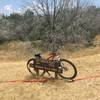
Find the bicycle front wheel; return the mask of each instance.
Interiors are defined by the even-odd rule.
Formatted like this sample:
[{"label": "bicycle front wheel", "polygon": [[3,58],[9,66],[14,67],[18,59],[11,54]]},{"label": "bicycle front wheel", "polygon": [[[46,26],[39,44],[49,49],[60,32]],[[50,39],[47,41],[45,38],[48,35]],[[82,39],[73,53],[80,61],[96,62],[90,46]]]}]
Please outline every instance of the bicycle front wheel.
[{"label": "bicycle front wheel", "polygon": [[75,78],[77,74],[77,70],[74,64],[70,61],[65,59],[61,59],[61,66],[63,71],[61,71],[63,72],[58,75],[62,77],[62,78],[71,80]]}]

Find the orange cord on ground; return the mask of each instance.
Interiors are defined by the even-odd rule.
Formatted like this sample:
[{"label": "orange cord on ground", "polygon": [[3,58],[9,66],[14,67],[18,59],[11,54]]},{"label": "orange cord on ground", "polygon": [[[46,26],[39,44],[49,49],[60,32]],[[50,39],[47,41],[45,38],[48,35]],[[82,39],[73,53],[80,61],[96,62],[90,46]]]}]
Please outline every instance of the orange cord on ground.
[{"label": "orange cord on ground", "polygon": [[[4,81],[0,81],[0,83],[44,83],[50,80],[50,78],[43,78],[41,79],[26,80],[16,80]],[[75,82],[76,81],[84,80],[88,80],[93,79],[100,78],[100,74],[98,74],[98,75],[86,77],[81,78],[77,78],[73,81]]]}]

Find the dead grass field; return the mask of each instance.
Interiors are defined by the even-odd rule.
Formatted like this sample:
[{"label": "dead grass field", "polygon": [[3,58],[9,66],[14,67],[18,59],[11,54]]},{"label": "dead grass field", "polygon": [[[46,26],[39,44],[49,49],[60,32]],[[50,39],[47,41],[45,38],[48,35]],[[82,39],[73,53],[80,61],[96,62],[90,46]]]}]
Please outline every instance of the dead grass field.
[{"label": "dead grass field", "polygon": [[[27,56],[24,60],[24,56],[21,60],[14,59],[16,53],[16,50],[15,52],[10,50],[10,52],[7,52],[7,50],[3,51],[3,49],[1,49],[0,54],[1,57],[0,58],[0,100],[81,100],[100,100],[100,78],[92,78],[84,80],[80,80],[73,82],[68,82],[65,80],[49,80],[48,82],[44,83],[2,83],[1,81],[18,80],[22,79],[27,80],[31,80],[32,78],[26,67],[26,62],[29,57]],[[62,56],[63,57],[68,59],[72,61],[76,66],[78,70],[78,74],[77,78],[89,77],[90,76],[100,75],[100,47],[94,47],[96,48],[83,49],[79,51],[72,53],[65,51],[66,52],[61,52]],[[22,53],[24,53],[23,51]],[[12,57],[13,59],[11,59]]]}]

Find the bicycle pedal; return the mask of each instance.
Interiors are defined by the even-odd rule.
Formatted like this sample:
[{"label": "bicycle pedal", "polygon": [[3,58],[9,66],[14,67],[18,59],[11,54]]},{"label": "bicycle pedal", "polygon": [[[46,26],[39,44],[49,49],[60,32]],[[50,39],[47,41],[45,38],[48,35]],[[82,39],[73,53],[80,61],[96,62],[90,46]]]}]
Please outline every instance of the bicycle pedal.
[{"label": "bicycle pedal", "polygon": [[68,71],[68,68],[63,67],[64,71]]},{"label": "bicycle pedal", "polygon": [[34,67],[34,65],[32,64],[28,65],[31,67]]}]

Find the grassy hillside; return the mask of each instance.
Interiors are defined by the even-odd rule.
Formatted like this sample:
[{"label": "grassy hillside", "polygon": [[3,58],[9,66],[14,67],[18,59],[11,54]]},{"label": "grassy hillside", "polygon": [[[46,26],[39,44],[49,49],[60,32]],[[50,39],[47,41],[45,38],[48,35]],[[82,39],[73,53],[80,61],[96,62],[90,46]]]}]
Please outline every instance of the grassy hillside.
[{"label": "grassy hillside", "polygon": [[[7,60],[7,61],[11,60],[9,61],[13,60],[11,61],[20,60],[26,60],[34,56],[35,53],[39,53],[39,52],[43,54],[44,57],[47,57],[49,53],[49,51],[45,49],[43,49],[43,46],[41,50],[41,41],[34,41],[32,45],[31,42],[26,42],[16,41],[12,41],[14,42],[5,43],[2,45],[0,45],[0,60],[2,61]],[[73,58],[73,57],[75,58],[83,56],[91,55],[100,53],[100,36],[96,36],[96,38],[94,40],[94,46],[92,46],[87,48],[81,45],[69,44],[67,44],[62,48],[58,51],[61,57],[68,58]]]},{"label": "grassy hillside", "polygon": [[[79,80],[70,83],[65,80],[49,80],[45,83],[22,83],[18,82],[14,83],[2,83],[2,81],[21,80],[30,80],[34,79],[28,71],[26,67],[26,61],[31,55],[30,56],[28,51],[26,54],[27,49],[26,49],[26,43],[21,43],[14,47],[12,46],[14,45],[10,45],[8,50],[3,47],[2,48],[0,56],[0,78],[0,100],[42,100],[80,100],[81,97],[81,100],[100,100],[100,77],[90,78],[87,77],[95,76],[100,74],[100,47],[91,48],[85,49],[85,48],[78,51],[73,52],[73,53],[69,51],[61,51],[62,56],[69,59],[70,60],[76,65],[78,72],[76,79],[82,78],[86,78],[88,79]],[[16,53],[22,45],[25,47],[24,49],[20,48],[20,52],[18,52],[20,57],[18,58],[16,56],[15,57]],[[19,58],[20,59],[24,61],[18,61]],[[45,56],[46,58],[46,55],[49,53],[46,53]],[[15,61],[10,61],[12,60],[17,60]],[[4,62],[1,61],[2,59]],[[35,48],[34,52],[36,50]]]},{"label": "grassy hillside", "polygon": [[[80,100],[81,97],[81,100],[100,100],[100,77],[96,77],[95,76],[100,75],[100,46],[97,44],[94,46],[87,48],[81,47],[77,47],[74,45],[70,45],[66,44],[66,46],[62,49],[59,51],[61,57],[71,60],[76,66],[78,71],[78,74],[75,82],[72,82],[70,83],[65,80],[60,80],[62,79],[56,80],[49,80],[45,83],[18,83],[20,82],[14,83],[3,83],[3,81],[22,80],[32,80],[34,79],[28,71],[26,67],[26,63],[29,58],[32,57],[33,57],[34,53],[39,52],[43,52],[43,56],[46,57],[50,53],[48,52],[44,52],[40,50],[39,51],[39,47],[36,48],[35,44],[32,48],[30,42],[25,42],[15,41],[17,42],[6,43],[0,46],[0,91],[0,100],[45,100]],[[98,40],[96,36],[95,42],[95,44]],[[94,76],[94,77],[95,78],[88,78],[92,76]],[[79,78],[84,78],[81,80],[77,80],[77,79],[81,79]],[[53,72],[51,76],[53,77]]]}]

